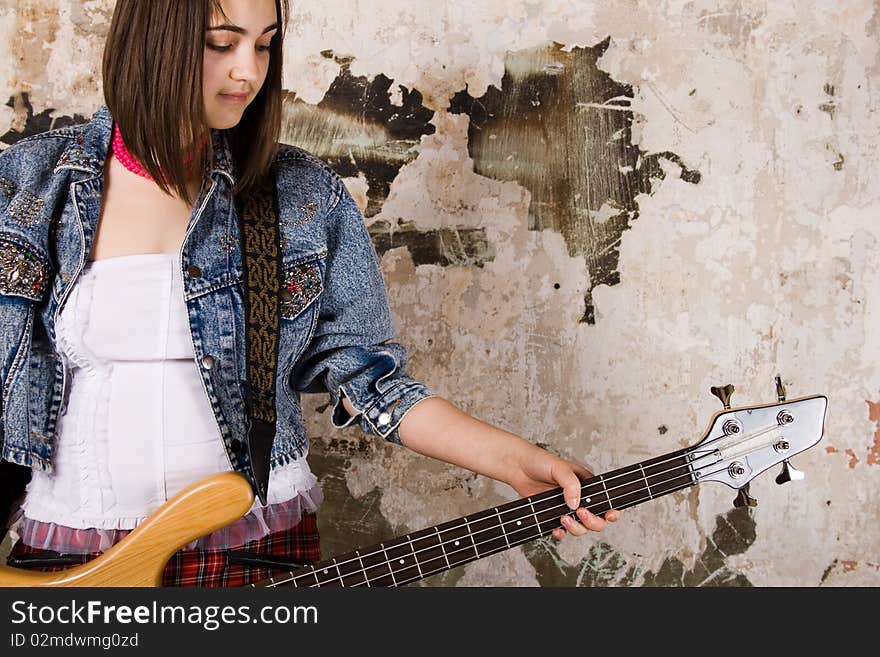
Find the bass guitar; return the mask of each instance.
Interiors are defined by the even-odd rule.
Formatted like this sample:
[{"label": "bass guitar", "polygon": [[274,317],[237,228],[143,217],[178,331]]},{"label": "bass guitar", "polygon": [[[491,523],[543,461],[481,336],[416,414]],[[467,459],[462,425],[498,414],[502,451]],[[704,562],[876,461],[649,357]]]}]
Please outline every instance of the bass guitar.
[{"label": "bass guitar", "polygon": [[[695,445],[586,479],[581,488],[581,504],[598,516],[611,509],[625,509],[707,481],[721,482],[738,491],[735,506],[753,506],[757,503],[749,494],[749,482],[758,475],[781,462],[782,470],[775,480],[781,484],[804,476],[791,465],[789,458],[817,444],[823,436],[827,397],[818,395],[788,400],[777,376],[777,403],[730,408],[731,385],[711,389],[726,407],[713,415],[701,439]],[[251,585],[257,587],[400,586],[551,534],[563,514],[573,514],[564,501],[561,488],[556,488],[291,571],[274,571],[271,578]],[[240,518],[250,509],[254,498],[250,484],[239,473],[225,472],[196,483],[168,501],[126,537],[93,561],[58,572],[32,572],[0,565],[0,586],[159,586],[166,562],[183,546]]]}]

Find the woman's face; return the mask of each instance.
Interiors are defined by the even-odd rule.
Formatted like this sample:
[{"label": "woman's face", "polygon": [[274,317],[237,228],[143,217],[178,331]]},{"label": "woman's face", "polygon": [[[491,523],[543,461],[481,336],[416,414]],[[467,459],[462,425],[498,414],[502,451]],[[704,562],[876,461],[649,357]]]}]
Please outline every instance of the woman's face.
[{"label": "woman's face", "polygon": [[213,17],[206,36],[203,71],[203,88],[205,108],[209,127],[215,129],[228,129],[238,124],[246,107],[252,102],[265,81],[270,59],[269,47],[271,39],[279,28],[274,0],[223,0],[221,4],[226,16],[217,15]]}]

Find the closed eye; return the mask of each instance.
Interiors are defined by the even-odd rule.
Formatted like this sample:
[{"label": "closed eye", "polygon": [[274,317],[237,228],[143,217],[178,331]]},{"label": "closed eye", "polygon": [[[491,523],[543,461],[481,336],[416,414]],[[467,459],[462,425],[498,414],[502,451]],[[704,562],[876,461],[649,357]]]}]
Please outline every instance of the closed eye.
[{"label": "closed eye", "polygon": [[[234,47],[231,45],[224,45],[206,44],[207,47],[212,50],[218,52],[225,52],[229,51]],[[271,50],[271,46],[263,46],[261,45],[256,48],[258,52],[268,52]]]}]

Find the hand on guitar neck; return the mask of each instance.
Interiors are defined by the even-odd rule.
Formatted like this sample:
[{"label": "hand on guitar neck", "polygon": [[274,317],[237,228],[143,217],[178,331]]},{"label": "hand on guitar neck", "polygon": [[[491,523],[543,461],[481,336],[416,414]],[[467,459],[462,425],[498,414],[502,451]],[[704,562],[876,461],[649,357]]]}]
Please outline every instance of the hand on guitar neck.
[{"label": "hand on guitar neck", "polygon": [[[527,497],[395,538],[289,572],[275,571],[270,578],[250,586],[343,587],[401,586],[548,535],[564,536],[558,522],[574,495],[606,520],[616,520],[621,510],[712,480],[738,490],[735,506],[747,499],[752,507],[756,501],[747,495],[749,481],[771,467],[783,464],[777,485],[798,479],[789,459],[817,444],[823,436],[827,397],[819,395],[786,400],[781,392],[776,403],[730,408],[726,394],[724,410],[713,415],[703,436],[693,445],[573,483],[590,475],[584,468],[559,458],[508,433],[475,420],[439,398],[429,398],[415,405],[403,420],[401,438],[410,448],[509,483],[519,494]],[[181,546],[241,517],[250,508],[254,498],[249,482],[237,473],[225,472],[193,484],[169,501],[110,550],[90,562],[58,573],[31,572],[0,566],[0,586],[158,586],[165,564]],[[604,521],[596,515],[578,513],[581,523],[569,524],[568,531],[575,535],[604,528]]]},{"label": "hand on guitar neck", "polygon": [[575,536],[583,535],[588,531],[604,531],[607,521],[616,522],[621,514],[616,510],[609,510],[601,517],[590,512],[585,506],[581,506],[581,482],[592,477],[592,473],[581,465],[563,459],[513,434],[490,425],[463,412],[441,397],[431,397],[417,404],[405,415],[400,427],[400,435],[404,445],[421,454],[444,461],[509,484],[521,497],[528,497],[547,490],[561,487],[568,507],[577,512],[573,515],[560,515],[562,526],[553,529],[552,536],[557,540],[562,538],[566,531]]}]

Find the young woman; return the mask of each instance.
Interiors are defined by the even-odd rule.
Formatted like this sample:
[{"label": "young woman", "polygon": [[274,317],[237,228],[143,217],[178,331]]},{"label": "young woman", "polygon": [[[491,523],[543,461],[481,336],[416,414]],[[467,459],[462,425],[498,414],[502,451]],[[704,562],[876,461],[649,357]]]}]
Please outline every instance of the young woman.
[{"label": "young woman", "polygon": [[327,391],[335,427],[357,423],[366,432],[509,484],[523,497],[560,485],[576,520],[563,513],[554,537],[602,530],[618,511],[601,518],[580,507],[580,477],[591,476],[587,470],[463,413],[406,374],[406,351],[396,343],[380,270],[361,215],[339,178],[322,162],[300,149],[277,144],[281,119],[281,45],[287,6],[280,0],[205,0],[201,2],[118,0],[106,46],[103,71],[105,104],[88,123],[23,139],[0,156],[0,323],[2,327],[3,459],[30,468],[32,476],[15,522],[19,538],[9,560],[61,554],[84,560],[107,549],[176,492],[212,473],[232,469],[248,473],[243,380],[247,379],[241,241],[235,198],[271,170],[277,190],[283,281],[276,389],[277,422],[266,505],[256,502],[245,518],[181,550],[165,569],[165,585],[239,585],[267,577],[268,570],[228,563],[229,548],[297,560],[316,560],[320,556],[315,518],[321,492],[306,462],[307,444],[298,393]]}]

